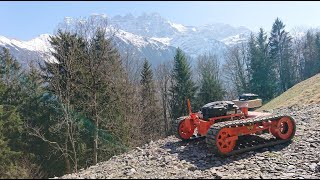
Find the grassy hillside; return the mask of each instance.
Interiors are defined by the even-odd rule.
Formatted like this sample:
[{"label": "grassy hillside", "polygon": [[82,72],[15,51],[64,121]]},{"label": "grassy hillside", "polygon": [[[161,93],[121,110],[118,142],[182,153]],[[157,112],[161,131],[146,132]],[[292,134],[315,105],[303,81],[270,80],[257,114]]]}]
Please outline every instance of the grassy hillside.
[{"label": "grassy hillside", "polygon": [[318,74],[297,84],[282,94],[271,101],[264,105],[256,111],[268,110],[283,107],[287,107],[296,104],[305,104],[316,103],[320,103],[320,74]]}]

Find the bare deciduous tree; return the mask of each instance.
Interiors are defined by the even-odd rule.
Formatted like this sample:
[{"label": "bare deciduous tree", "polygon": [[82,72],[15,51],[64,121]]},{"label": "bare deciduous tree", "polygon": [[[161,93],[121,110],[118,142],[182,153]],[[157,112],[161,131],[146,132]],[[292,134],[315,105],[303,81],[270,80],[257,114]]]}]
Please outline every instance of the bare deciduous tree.
[{"label": "bare deciduous tree", "polygon": [[169,90],[171,86],[171,77],[170,73],[172,70],[173,64],[174,63],[170,61],[169,63],[162,63],[158,65],[155,71],[156,83],[155,83],[157,87],[160,98],[160,102],[162,107],[163,119],[164,123],[165,135],[169,135],[171,131],[170,127],[171,127],[170,115],[169,110],[170,112],[169,99]]},{"label": "bare deciduous tree", "polygon": [[233,99],[237,97],[240,93],[243,93],[249,90],[248,84],[247,63],[247,53],[246,44],[242,43],[241,45],[232,47],[228,49],[227,53],[225,54],[226,62],[223,66],[223,75],[226,81],[225,83],[227,94],[227,99]]}]

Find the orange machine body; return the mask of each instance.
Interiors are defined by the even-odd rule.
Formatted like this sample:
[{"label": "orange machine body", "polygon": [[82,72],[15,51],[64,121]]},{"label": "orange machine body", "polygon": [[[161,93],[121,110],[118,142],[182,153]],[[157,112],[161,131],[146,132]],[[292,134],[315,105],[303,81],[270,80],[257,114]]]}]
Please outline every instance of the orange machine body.
[{"label": "orange machine body", "polygon": [[[218,141],[220,140],[222,145],[226,146],[225,144],[227,143],[229,148],[222,148],[219,150],[223,153],[228,153],[232,150],[235,145],[235,143],[239,136],[253,134],[257,134],[267,131],[276,137],[282,139],[287,139],[291,136],[293,129],[294,124],[290,120],[289,118],[285,117],[275,121],[271,121],[251,124],[249,125],[230,128],[224,128],[221,132]],[[187,117],[180,123],[178,128],[179,134],[182,139],[190,139],[194,134],[196,128],[197,130],[197,135],[206,136],[209,129],[213,124],[223,121],[229,121],[242,119],[242,120],[255,118],[260,116],[262,117],[272,115],[271,113],[264,113],[260,112],[248,111],[248,107],[240,107],[241,112],[224,116],[215,117],[205,120],[201,118],[201,114],[197,113],[192,113],[191,108],[190,102],[188,99],[188,106],[189,116]],[[284,133],[280,131],[281,127],[285,123],[288,130]],[[226,138],[223,134],[227,134]]]}]

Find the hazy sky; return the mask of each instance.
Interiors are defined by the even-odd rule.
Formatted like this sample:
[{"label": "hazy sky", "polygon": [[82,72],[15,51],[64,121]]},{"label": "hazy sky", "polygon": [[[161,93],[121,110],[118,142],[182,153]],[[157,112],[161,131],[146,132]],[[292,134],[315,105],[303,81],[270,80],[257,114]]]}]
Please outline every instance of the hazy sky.
[{"label": "hazy sky", "polygon": [[301,26],[316,27],[320,26],[320,2],[304,1],[297,2],[277,1],[262,2],[242,1],[214,1],[210,2],[206,1],[201,2],[197,1],[192,2],[188,1],[183,2],[177,1],[153,1],[147,2],[139,1],[135,2],[131,1],[116,1],[112,2],[94,1],[84,1],[76,2],[72,1],[58,2],[60,1],[52,2],[48,1],[40,2],[39,1],[19,2],[2,1],[0,4],[0,35],[21,40],[28,40],[46,32],[52,34],[58,23],[63,21],[64,17],[85,17],[94,13],[105,14],[109,16],[122,15],[129,13],[139,15],[144,12],[157,12],[165,18],[174,22],[186,25],[202,25],[217,22],[226,23],[235,26],[245,26],[252,30],[256,31],[259,27],[263,27],[265,30],[269,31],[275,18],[278,17],[284,22],[288,30],[294,27]]}]

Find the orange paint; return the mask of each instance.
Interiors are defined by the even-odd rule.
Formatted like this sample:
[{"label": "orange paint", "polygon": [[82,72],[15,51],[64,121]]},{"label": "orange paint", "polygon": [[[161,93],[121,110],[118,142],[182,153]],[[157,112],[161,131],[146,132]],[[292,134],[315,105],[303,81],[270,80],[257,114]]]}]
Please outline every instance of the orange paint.
[{"label": "orange paint", "polygon": [[[258,123],[236,127],[226,128],[222,128],[217,135],[215,140],[217,147],[222,154],[226,154],[232,151],[238,139],[238,136],[260,133],[265,130],[267,130],[273,135],[278,138],[283,139],[287,139],[291,137],[293,133],[294,129],[294,124],[289,117],[284,117],[275,121]],[[248,107],[242,107],[240,113],[217,117],[210,118],[206,120],[199,118],[198,113],[191,113],[191,106],[190,101],[188,98],[188,103],[189,117],[180,122],[178,131],[181,138],[188,139],[194,134],[194,130],[197,128],[199,135],[204,136],[206,135],[210,127],[217,121],[230,121],[240,119],[250,119],[256,117],[261,117],[271,115],[270,113],[248,112]]]}]

